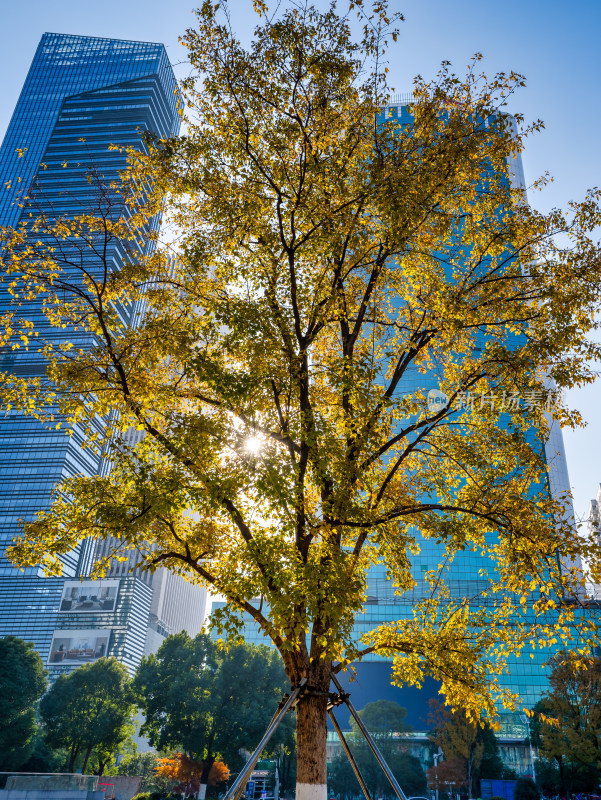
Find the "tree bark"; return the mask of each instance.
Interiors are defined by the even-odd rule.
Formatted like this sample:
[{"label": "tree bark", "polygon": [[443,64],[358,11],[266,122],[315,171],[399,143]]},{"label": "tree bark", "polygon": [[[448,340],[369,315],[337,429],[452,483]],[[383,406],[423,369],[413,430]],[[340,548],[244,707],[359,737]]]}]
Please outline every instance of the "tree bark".
[{"label": "tree bark", "polygon": [[563,759],[561,758],[557,758],[559,769],[560,781],[560,785],[563,798],[568,796],[565,774]]},{"label": "tree bark", "polygon": [[[327,800],[327,763],[326,752],[327,730],[327,697],[308,694],[302,698],[297,707],[297,777],[296,800]],[[326,686],[322,691],[328,691]]]},{"label": "tree bark", "polygon": [[93,747],[91,744],[87,749],[86,752],[82,766],[82,774],[85,774],[85,769],[86,771],[88,761],[92,751]]},{"label": "tree bark", "polygon": [[79,750],[78,746],[73,745],[70,750],[69,767],[69,772],[74,774],[75,768],[75,763]]},{"label": "tree bark", "polygon": [[203,769],[200,777],[199,788],[197,795],[197,800],[205,800],[207,788],[209,780],[209,775],[212,767],[215,761],[215,757],[212,753],[213,737],[211,737],[208,744],[208,751],[207,756],[203,761]]},{"label": "tree bark", "polygon": [[469,746],[469,751],[467,765],[467,776],[468,800],[469,800],[473,797],[472,776],[473,750],[474,751],[475,744],[473,741]]}]

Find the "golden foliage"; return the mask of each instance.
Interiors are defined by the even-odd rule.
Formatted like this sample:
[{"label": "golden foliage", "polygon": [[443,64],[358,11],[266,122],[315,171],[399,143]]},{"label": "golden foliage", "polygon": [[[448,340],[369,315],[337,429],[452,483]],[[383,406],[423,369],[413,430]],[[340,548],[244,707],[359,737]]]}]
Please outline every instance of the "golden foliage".
[{"label": "golden foliage", "polygon": [[[596,635],[596,624],[581,601],[585,579],[601,579],[597,542],[574,529],[561,498],[550,496],[544,445],[551,423],[578,424],[580,415],[559,405],[545,412],[552,380],[560,389],[593,381],[601,281],[601,259],[591,233],[601,220],[597,189],[566,212],[539,213],[530,207],[508,168],[532,130],[503,110],[523,76],[502,73],[487,81],[474,64],[461,80],[445,64],[434,82],[416,81],[409,116],[388,107],[384,73],[361,60],[365,51],[375,58],[381,44],[369,26],[364,51],[335,11],[286,9],[278,19],[264,19],[246,51],[207,1],[184,38],[195,73],[184,85],[188,133],[131,156],[131,175],[118,187],[96,182],[97,209],[74,219],[50,219],[34,196],[28,201],[32,214],[18,229],[2,231],[4,280],[16,303],[3,339],[12,348],[35,345],[48,364],[47,378],[34,381],[6,372],[0,386],[6,407],[85,436],[112,467],[100,476],[69,478],[58,488],[53,506],[28,523],[9,555],[22,566],[41,564],[51,573],[81,537],[112,537],[116,558],[134,547],[150,570],[164,564],[226,597],[229,605],[212,620],[224,638],[235,636],[245,611],[282,652],[289,678],[327,689],[332,664],[345,665],[372,651],[394,658],[394,680],[419,686],[427,674],[439,679],[449,700],[474,715],[514,701],[500,686],[508,655],[567,642],[577,629],[585,647]],[[356,639],[352,629],[366,602],[368,569],[382,565],[397,596],[406,598],[405,615]],[[165,242],[148,255],[150,221],[162,210],[168,224]],[[27,312],[30,302],[43,309],[44,325],[34,332]],[[420,550],[435,551],[438,568],[421,572]],[[431,408],[428,390],[443,392],[446,401]],[[128,254],[119,270],[111,259],[117,248]],[[495,398],[514,398],[503,409]]]}]

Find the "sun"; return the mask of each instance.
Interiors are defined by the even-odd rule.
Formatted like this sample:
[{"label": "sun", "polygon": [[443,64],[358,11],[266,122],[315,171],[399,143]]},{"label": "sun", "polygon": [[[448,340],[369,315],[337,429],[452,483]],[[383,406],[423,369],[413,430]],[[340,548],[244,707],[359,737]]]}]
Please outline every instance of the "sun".
[{"label": "sun", "polygon": [[261,449],[263,445],[263,440],[258,436],[254,435],[245,439],[245,450],[253,455],[257,455]]}]

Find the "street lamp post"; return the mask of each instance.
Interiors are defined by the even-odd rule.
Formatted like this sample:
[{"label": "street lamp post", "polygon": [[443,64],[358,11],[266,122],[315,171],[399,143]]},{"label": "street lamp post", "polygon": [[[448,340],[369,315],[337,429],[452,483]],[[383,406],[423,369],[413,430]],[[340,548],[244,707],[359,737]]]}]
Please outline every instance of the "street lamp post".
[{"label": "street lamp post", "polygon": [[[432,765],[436,768],[440,759],[443,757],[443,753],[439,746],[439,749],[437,753],[433,754],[433,760],[434,764]],[[436,776],[435,800],[439,800],[438,776]]]},{"label": "street lamp post", "polygon": [[535,767],[534,762],[534,756],[531,738],[530,721],[526,714],[521,714],[520,717],[521,720],[527,727],[530,758],[532,777],[533,780],[536,781]]}]

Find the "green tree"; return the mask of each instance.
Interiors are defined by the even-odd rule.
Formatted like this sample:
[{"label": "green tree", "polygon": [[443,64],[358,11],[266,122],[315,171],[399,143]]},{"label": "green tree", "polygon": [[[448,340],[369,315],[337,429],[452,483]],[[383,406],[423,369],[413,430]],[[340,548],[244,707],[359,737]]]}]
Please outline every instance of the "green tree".
[{"label": "green tree", "polygon": [[33,753],[37,731],[36,716],[36,703],[47,687],[46,677],[41,658],[34,648],[33,644],[13,636],[8,636],[0,639],[0,769],[8,771],[17,769],[23,765]]},{"label": "green tree", "polygon": [[[395,702],[381,699],[367,704],[358,714],[374,739],[380,744],[385,741],[393,739],[400,733],[412,730],[411,726],[406,722],[407,710]],[[357,731],[356,724],[353,719],[353,730]]]},{"label": "green tree", "polygon": [[[562,500],[550,496],[542,443],[548,436],[549,377],[561,389],[592,381],[600,347],[589,333],[599,327],[601,257],[592,233],[601,221],[597,189],[564,212],[537,213],[513,180],[510,167],[532,129],[505,112],[523,76],[506,72],[487,80],[474,63],[464,78],[443,68],[433,82],[415,81],[410,123],[382,111],[390,95],[381,53],[397,22],[383,1],[348,4],[364,18],[357,38],[346,12],[284,2],[273,12],[256,0],[259,24],[248,50],[238,41],[220,4],[205,0],[184,39],[193,71],[183,88],[187,133],[132,157],[133,179],[120,186],[94,183],[95,210],[73,219],[54,219],[30,198],[22,227],[2,232],[4,277],[16,304],[6,318],[2,345],[40,348],[49,362],[46,381],[7,373],[0,377],[3,400],[53,427],[77,422],[112,463],[111,473],[63,481],[53,506],[30,523],[9,554],[21,564],[60,569],[60,556],[86,536],[112,536],[117,556],[131,546],[151,569],[160,564],[187,573],[228,600],[212,622],[224,635],[237,635],[246,612],[280,651],[291,685],[308,684],[297,706],[298,798],[326,796],[326,713],[332,673],[372,652],[394,658],[393,681],[419,685],[427,674],[439,680],[448,701],[475,716],[510,700],[499,684],[507,656],[534,641],[545,647],[578,632],[582,642],[595,637],[594,626],[566,597],[577,595],[584,582],[601,580],[599,545],[571,525]],[[369,567],[384,563],[397,593],[414,592],[415,558],[424,537],[440,548],[439,568],[423,576],[424,589],[410,616],[372,630],[358,643],[352,626],[364,607]],[[467,551],[484,559],[477,597],[458,597],[452,584],[454,556]],[[91,345],[60,346],[54,332],[45,339],[27,314],[28,301],[41,302],[49,323]],[[151,219],[164,208],[174,227],[165,246],[146,258]],[[551,416],[559,423],[578,424],[579,414],[554,405]],[[119,272],[107,256],[116,245],[131,255]],[[146,310],[134,326],[122,303]],[[430,405],[425,394],[435,381],[441,393]],[[100,435],[98,419],[111,421]]]},{"label": "green tree", "polygon": [[540,800],[540,793],[534,780],[529,777],[520,777],[516,782],[514,792],[514,800]]},{"label": "green tree", "polygon": [[109,774],[133,776],[141,776],[142,780],[139,788],[139,792],[159,792],[166,796],[175,784],[175,780],[158,775],[156,769],[160,755],[152,751],[138,752],[136,748],[134,751],[126,755],[118,764],[110,768]]},{"label": "green tree", "polygon": [[[424,771],[418,758],[405,751],[398,744],[396,748],[388,750],[385,757],[388,764],[406,796],[427,796],[427,783]],[[355,741],[353,745],[353,753],[361,773],[373,797],[394,797],[389,783],[366,745]],[[336,795],[354,797],[362,792],[345,753],[339,753],[333,760],[328,772],[328,785]]]},{"label": "green tree", "polygon": [[559,795],[561,791],[561,786],[558,765],[553,761],[542,758],[539,756],[534,762],[535,769],[536,783],[542,795],[547,797],[550,796]]},{"label": "green tree", "polygon": [[68,675],[60,675],[40,703],[40,713],[45,726],[46,741],[53,747],[64,748],[68,753],[68,772],[74,772],[76,764],[81,765],[81,771],[85,772],[94,751],[98,764],[98,774],[102,774],[112,755],[131,732],[136,709],[131,683],[126,668],[115,659],[104,657],[78,668]]},{"label": "green tree", "polygon": [[49,745],[44,736],[43,725],[38,725],[31,752],[26,762],[21,765],[20,771],[44,773],[59,772],[66,768],[67,759],[67,755],[65,750],[61,748],[55,749]]},{"label": "green tree", "polygon": [[[161,750],[180,748],[195,760],[204,762],[201,780],[202,791],[206,791],[210,769],[218,756],[232,769],[243,765],[240,748],[252,749],[264,732],[288,684],[281,658],[277,652],[265,646],[238,645],[222,651],[207,635],[200,634],[193,639],[183,632],[166,638],[156,654],[142,660],[134,679],[134,687],[146,718],[141,730],[153,746]],[[269,744],[273,748],[283,744],[293,747],[292,724],[289,717]]]}]

